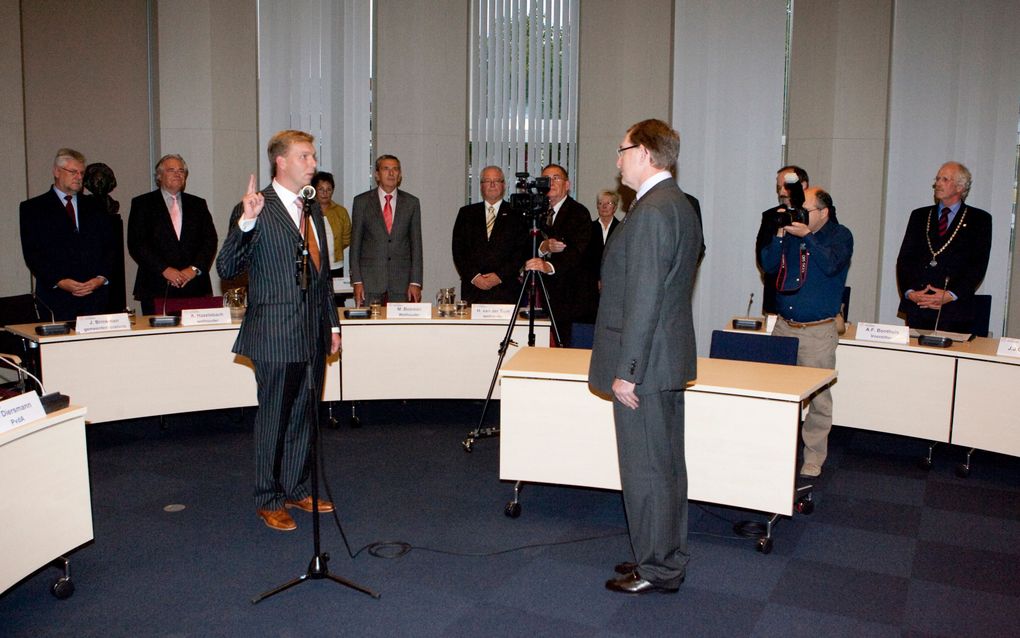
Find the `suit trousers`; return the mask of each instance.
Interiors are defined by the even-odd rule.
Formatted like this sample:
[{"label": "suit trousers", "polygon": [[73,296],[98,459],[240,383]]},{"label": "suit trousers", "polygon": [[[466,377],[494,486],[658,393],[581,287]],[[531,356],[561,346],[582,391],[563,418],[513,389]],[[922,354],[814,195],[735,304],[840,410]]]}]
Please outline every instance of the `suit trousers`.
[{"label": "suit trousers", "polygon": [[[253,361],[257,384],[258,408],[254,425],[255,451],[255,504],[257,509],[277,510],[283,507],[285,499],[300,500],[309,495],[310,439],[314,422],[312,411],[319,401],[309,401],[309,382],[305,362]],[[315,397],[319,397],[324,369],[324,358],[320,355],[315,358],[312,366]]]},{"label": "suit trousers", "polygon": [[[781,318],[777,320],[772,334],[779,336],[791,336],[799,339],[797,365],[820,368],[835,369],[835,353],[838,342],[838,334],[835,322],[803,327],[791,327]],[[827,456],[827,439],[832,426],[832,398],[830,388],[827,386],[812,397],[807,415],[804,420],[801,431],[801,436],[804,443],[803,462],[822,466]]]},{"label": "suit trousers", "polygon": [[688,515],[688,485],[684,452],[684,391],[666,391],[639,396],[639,406],[635,411],[614,400],[613,404],[623,498],[631,542],[639,574],[648,581],[668,587],[678,586],[683,579],[689,558],[687,539]]}]

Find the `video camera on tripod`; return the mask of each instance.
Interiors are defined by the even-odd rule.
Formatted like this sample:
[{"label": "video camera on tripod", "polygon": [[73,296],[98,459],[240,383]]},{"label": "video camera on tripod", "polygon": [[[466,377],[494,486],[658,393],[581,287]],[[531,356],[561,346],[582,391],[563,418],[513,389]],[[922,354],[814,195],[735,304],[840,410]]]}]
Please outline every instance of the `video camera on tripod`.
[{"label": "video camera on tripod", "polygon": [[790,205],[786,207],[779,207],[773,214],[773,223],[778,227],[784,227],[796,222],[808,225],[809,213],[804,207],[805,196],[802,183],[795,172],[789,172],[784,175],[784,185],[789,195]]},{"label": "video camera on tripod", "polygon": [[516,187],[517,192],[510,195],[510,205],[513,212],[524,216],[529,219],[536,220],[542,220],[550,209],[548,194],[550,187],[549,177],[540,176],[529,182],[529,172],[515,172],[517,180]]}]

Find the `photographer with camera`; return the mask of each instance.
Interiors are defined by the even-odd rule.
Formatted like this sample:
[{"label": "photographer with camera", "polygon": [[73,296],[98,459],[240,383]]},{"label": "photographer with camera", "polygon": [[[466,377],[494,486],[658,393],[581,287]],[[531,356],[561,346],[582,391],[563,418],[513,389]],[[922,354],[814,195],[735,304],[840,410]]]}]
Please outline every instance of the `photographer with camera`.
[{"label": "photographer with camera", "polygon": [[802,200],[803,191],[809,187],[809,178],[806,170],[794,165],[789,165],[778,169],[776,176],[776,192],[779,205],[762,212],[761,221],[756,240],[755,253],[755,258],[763,280],[762,313],[776,314],[776,272],[769,271],[763,265],[761,259],[761,252],[764,247],[769,244],[779,228],[786,225],[781,217],[783,213],[788,212],[791,206],[790,191],[787,187],[788,183],[793,185],[794,190],[798,190]]},{"label": "photographer with camera", "polygon": [[583,311],[583,296],[581,292],[585,277],[584,256],[591,237],[591,215],[585,206],[568,195],[571,185],[565,168],[555,164],[549,164],[543,170],[541,175],[549,180],[549,211],[542,229],[544,238],[539,247],[539,256],[527,259],[524,269],[538,271],[546,275],[544,281],[549,297],[546,301],[547,306],[551,306],[561,339],[561,346],[569,347],[571,340],[571,325]]},{"label": "photographer with camera", "polygon": [[[762,267],[767,272],[776,272],[776,302],[779,318],[772,335],[798,337],[798,365],[835,369],[835,352],[838,341],[837,320],[853,249],[853,239],[851,231],[837,222],[835,208],[831,196],[820,188],[811,188],[804,192],[802,201],[798,201],[799,188],[793,194],[787,225],[780,228],[760,253]],[[804,444],[801,476],[818,477],[827,454],[827,439],[832,423],[832,401],[830,389],[825,388],[812,398],[809,413],[803,422],[802,433]]]}]

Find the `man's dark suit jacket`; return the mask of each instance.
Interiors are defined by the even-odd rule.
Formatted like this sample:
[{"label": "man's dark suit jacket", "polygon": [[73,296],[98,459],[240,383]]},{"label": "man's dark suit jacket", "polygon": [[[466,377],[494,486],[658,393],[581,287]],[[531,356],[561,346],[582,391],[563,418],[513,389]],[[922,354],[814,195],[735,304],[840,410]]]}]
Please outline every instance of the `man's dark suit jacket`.
[{"label": "man's dark suit jacket", "polygon": [[[107,312],[108,286],[102,286],[86,297],[77,297],[56,287],[57,281],[67,278],[83,283],[99,275],[110,279],[113,266],[112,259],[113,253],[106,215],[98,201],[89,195],[78,193],[78,229],[76,230],[66,211],[65,204],[52,188],[46,193],[22,202],[20,206],[20,223],[22,247],[25,261],[36,280],[36,293],[39,300],[51,309],[58,320],[69,320],[81,315],[101,314]],[[40,316],[50,318],[50,312],[45,308],[40,308]]]},{"label": "man's dark suit jacket", "polygon": [[[307,334],[302,292],[297,283],[295,261],[302,241],[299,231],[271,185],[262,191],[265,199],[264,207],[251,231],[243,233],[237,223],[244,210],[239,203],[231,214],[228,233],[216,262],[218,273],[222,279],[232,279],[248,273],[247,310],[232,351],[255,361],[288,362],[303,362],[313,356],[313,345],[328,354],[331,341],[331,328],[340,326],[333,295],[327,251],[321,251],[320,269],[310,278],[308,294],[315,322],[314,342]],[[320,208],[313,202],[310,213],[319,238],[327,237]]]},{"label": "man's dark suit jacket", "polygon": [[[914,210],[910,216],[897,260],[896,271],[900,299],[899,310],[905,314],[908,326],[929,329],[934,326],[937,311],[920,308],[904,296],[907,290],[922,290],[929,284],[937,288],[945,288],[945,278],[949,277],[948,290],[956,294],[958,299],[944,305],[939,323],[940,329],[970,333],[974,316],[974,295],[985,276],[991,247],[992,221],[990,214],[983,210],[972,207],[963,203],[944,237],[938,237],[938,206],[928,206]],[[932,256],[925,236],[930,218],[930,228],[927,232],[932,248],[937,251],[958,231],[947,248],[935,258],[937,266],[931,266]]]},{"label": "man's dark suit jacket", "polygon": [[[454,263],[461,280],[461,298],[470,303],[516,303],[520,292],[519,272],[521,264],[529,257],[528,229],[519,215],[515,215],[506,201],[501,204],[490,236],[486,238],[486,203],[479,202],[462,207],[459,211],[452,232],[452,251]],[[470,283],[477,274],[495,273],[502,280],[501,284],[489,290],[483,290]]]},{"label": "man's dark suit jacket", "polygon": [[[157,190],[136,197],[132,200],[128,225],[127,243],[129,252],[138,265],[133,294],[136,300],[150,300],[211,295],[212,291],[209,273],[217,249],[217,233],[205,199],[181,192],[182,226],[180,239],[176,236],[162,192]],[[166,267],[183,269],[194,265],[202,272],[181,289],[168,285],[162,273]]]},{"label": "man's dark suit jacket", "polygon": [[673,180],[666,180],[655,185],[639,200],[607,244],[602,264],[602,292],[595,332],[589,375],[589,384],[602,394],[611,396],[614,377],[637,384],[637,394],[683,389],[696,375],[696,354],[691,297],[702,241],[700,225],[692,207]]},{"label": "man's dark suit jacket", "polygon": [[549,238],[556,238],[566,244],[565,250],[559,253],[552,253],[545,258],[556,268],[553,275],[544,275],[544,282],[548,291],[552,309],[560,331],[566,341],[565,345],[569,344],[570,324],[583,315],[585,300],[584,287],[586,279],[585,262],[585,255],[592,237],[591,215],[586,207],[568,195],[563,202],[551,228],[544,227],[544,235]]},{"label": "man's dark suit jacket", "polygon": [[352,230],[349,257],[350,278],[352,283],[363,282],[366,293],[380,293],[387,292],[392,296],[405,294],[410,283],[423,283],[423,263],[420,204],[417,197],[398,188],[392,233],[387,233],[378,194],[378,188],[355,196],[352,207]]},{"label": "man's dark suit jacket", "polygon": [[769,244],[780,228],[774,221],[776,214],[781,208],[785,210],[785,206],[780,205],[762,212],[761,217],[761,222],[756,239],[755,250],[755,259],[763,281],[762,306],[762,313],[776,313],[776,279],[778,273],[765,271],[762,266],[761,257],[762,249]]}]

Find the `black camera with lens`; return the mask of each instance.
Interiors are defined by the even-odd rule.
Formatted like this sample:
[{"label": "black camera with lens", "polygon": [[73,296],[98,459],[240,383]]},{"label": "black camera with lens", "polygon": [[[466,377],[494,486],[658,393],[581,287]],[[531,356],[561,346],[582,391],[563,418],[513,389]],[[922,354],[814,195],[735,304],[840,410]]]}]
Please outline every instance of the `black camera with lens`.
[{"label": "black camera with lens", "polygon": [[548,195],[550,188],[549,178],[540,176],[529,182],[529,172],[518,172],[514,174],[517,179],[516,188],[517,192],[510,195],[510,206],[513,212],[534,219],[542,219],[548,213],[550,206]]},{"label": "black camera with lens", "polygon": [[802,184],[796,174],[792,172],[785,175],[784,184],[789,196],[790,206],[779,207],[775,212],[772,220],[776,227],[784,227],[796,222],[808,225],[809,213],[804,207],[805,196]]}]

